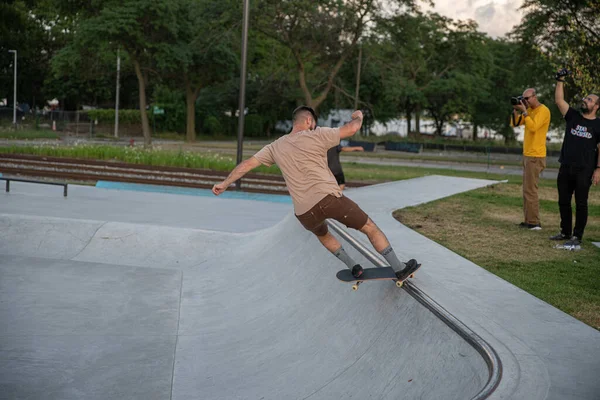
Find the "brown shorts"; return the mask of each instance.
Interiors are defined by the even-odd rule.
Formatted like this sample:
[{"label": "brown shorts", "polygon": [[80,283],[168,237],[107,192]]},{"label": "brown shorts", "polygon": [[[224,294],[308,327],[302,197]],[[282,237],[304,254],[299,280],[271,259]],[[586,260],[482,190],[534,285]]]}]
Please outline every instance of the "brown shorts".
[{"label": "brown shorts", "polygon": [[360,230],[367,222],[369,217],[358,205],[348,198],[344,196],[339,198],[332,195],[328,195],[307,212],[299,216],[295,215],[304,228],[319,236],[327,235],[328,229],[325,219],[330,218],[336,220],[353,229]]}]

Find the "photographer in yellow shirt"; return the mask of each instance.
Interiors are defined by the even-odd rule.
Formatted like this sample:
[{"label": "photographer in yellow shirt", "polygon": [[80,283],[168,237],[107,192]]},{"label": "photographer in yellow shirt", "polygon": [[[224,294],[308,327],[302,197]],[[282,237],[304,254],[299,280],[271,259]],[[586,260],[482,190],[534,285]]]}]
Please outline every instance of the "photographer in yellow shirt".
[{"label": "photographer in yellow shirt", "polygon": [[513,127],[525,125],[523,149],[523,199],[524,221],[518,226],[532,230],[541,230],[541,225],[539,214],[538,184],[540,175],[546,166],[546,139],[551,117],[549,108],[538,101],[535,89],[529,88],[524,91],[522,96],[510,99],[513,106],[513,111],[510,122]]}]

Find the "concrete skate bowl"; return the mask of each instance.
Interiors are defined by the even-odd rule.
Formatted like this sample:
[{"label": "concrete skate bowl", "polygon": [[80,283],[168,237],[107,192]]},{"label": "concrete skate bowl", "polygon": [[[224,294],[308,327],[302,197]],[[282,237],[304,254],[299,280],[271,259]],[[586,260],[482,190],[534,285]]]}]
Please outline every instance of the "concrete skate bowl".
[{"label": "concrete skate bowl", "polygon": [[[9,393],[9,398],[86,399],[128,398],[159,399],[483,399],[490,395],[500,380],[501,366],[493,349],[418,289],[418,276],[402,290],[390,282],[365,283],[355,292],[334,277],[341,264],[290,216],[269,229],[243,234],[125,223],[4,215],[0,215],[0,286],[1,292],[0,327],[0,392]],[[45,337],[54,347],[61,338],[62,353],[52,352],[53,362],[48,364]],[[346,250],[367,266],[367,257],[346,242]],[[80,307],[84,295],[88,307]]]}]

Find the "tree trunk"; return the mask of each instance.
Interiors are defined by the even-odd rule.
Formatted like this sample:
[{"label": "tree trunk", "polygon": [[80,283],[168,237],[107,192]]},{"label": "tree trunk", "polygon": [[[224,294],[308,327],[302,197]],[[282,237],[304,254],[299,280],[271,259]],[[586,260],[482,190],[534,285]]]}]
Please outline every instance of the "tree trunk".
[{"label": "tree trunk", "polygon": [[415,123],[416,125],[415,130],[417,134],[419,134],[421,133],[420,128],[420,118],[421,110],[419,105],[418,104],[415,108]]},{"label": "tree trunk", "polygon": [[145,146],[150,146],[152,142],[149,125],[148,116],[146,109],[146,82],[145,77],[141,70],[139,62],[135,59],[136,58],[132,59],[135,69],[136,75],[138,80],[139,92],[140,112],[142,125],[142,129],[144,137],[144,142]]},{"label": "tree trunk", "polygon": [[476,142],[478,138],[478,127],[477,123],[473,123],[473,131],[472,138],[474,142]]},{"label": "tree trunk", "polygon": [[443,127],[444,123],[443,121],[439,121],[439,123],[436,122],[436,132],[440,138],[443,134]]},{"label": "tree trunk", "polygon": [[190,83],[186,81],[186,142],[193,142],[196,140],[195,121],[195,103],[199,92],[199,88],[194,89]]}]

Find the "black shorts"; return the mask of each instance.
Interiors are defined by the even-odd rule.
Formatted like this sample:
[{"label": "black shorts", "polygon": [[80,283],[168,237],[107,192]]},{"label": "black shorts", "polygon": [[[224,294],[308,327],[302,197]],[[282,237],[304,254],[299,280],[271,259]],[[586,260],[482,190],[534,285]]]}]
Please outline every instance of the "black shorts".
[{"label": "black shorts", "polygon": [[338,185],[345,184],[345,177],[343,171],[342,173],[336,174],[334,174],[334,176],[338,184]]}]

